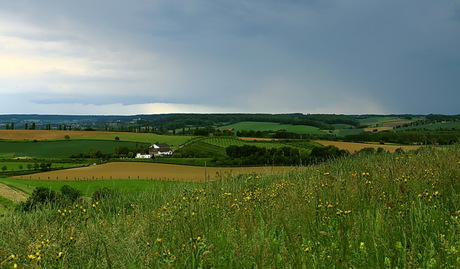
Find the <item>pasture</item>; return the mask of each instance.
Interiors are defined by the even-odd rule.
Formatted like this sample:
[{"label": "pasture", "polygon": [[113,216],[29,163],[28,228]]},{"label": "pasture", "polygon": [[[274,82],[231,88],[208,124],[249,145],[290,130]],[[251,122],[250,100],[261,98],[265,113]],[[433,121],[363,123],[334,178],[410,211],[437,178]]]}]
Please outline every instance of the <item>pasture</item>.
[{"label": "pasture", "polygon": [[152,180],[175,181],[201,183],[209,181],[214,181],[225,176],[256,173],[261,174],[272,174],[292,170],[296,167],[232,167],[228,168],[214,167],[206,167],[190,166],[155,163],[125,162],[118,162],[116,163],[108,163],[100,165],[55,171],[51,171],[21,176],[13,177],[17,179],[42,180],[74,181],[111,180]]},{"label": "pasture", "polygon": [[222,126],[217,127],[216,129],[227,129],[232,128],[236,131],[244,130],[265,131],[276,131],[282,129],[284,129],[290,132],[301,134],[308,134],[321,135],[326,133],[322,131],[319,128],[311,126],[303,125],[296,125],[282,124],[271,122],[239,122],[234,124]]},{"label": "pasture", "polygon": [[6,167],[5,171],[22,171],[35,169],[35,163],[48,162],[52,163],[52,166],[49,168],[56,169],[62,169],[81,166],[87,165],[91,164],[89,162],[85,163],[69,162],[56,162],[55,163],[53,159],[48,159],[45,161],[46,160],[17,161],[10,161],[0,160],[0,170],[2,167]]},{"label": "pasture", "polygon": [[82,153],[87,154],[94,154],[98,151],[105,153],[113,153],[117,147],[125,147],[132,148],[149,146],[151,144],[147,144],[138,142],[113,141],[93,140],[72,140],[68,141],[41,141],[37,142],[21,141],[0,141],[0,155],[4,155],[14,157],[26,157],[49,158],[65,158]]},{"label": "pasture", "polygon": [[[48,187],[57,192],[63,185],[67,185],[81,191],[83,195],[88,197],[97,190],[101,188],[108,188],[124,192],[125,193],[139,193],[146,189],[154,189],[158,191],[161,191],[166,188],[181,186],[182,182],[145,180],[88,180],[84,181],[72,180],[64,181],[66,180],[41,180],[13,178],[0,178],[0,183],[10,188],[30,195],[34,189],[41,186]],[[186,184],[190,184],[187,186],[200,186],[193,183],[183,183]],[[12,198],[8,199],[12,201]]]}]

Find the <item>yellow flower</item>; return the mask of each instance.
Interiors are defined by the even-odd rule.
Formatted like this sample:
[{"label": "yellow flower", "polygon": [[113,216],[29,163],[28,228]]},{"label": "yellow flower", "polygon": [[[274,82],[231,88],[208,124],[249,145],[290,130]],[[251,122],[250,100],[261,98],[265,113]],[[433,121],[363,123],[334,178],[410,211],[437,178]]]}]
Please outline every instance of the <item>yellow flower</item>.
[{"label": "yellow flower", "polygon": [[41,257],[37,257],[36,261],[37,259],[37,262],[39,262],[41,261]]},{"label": "yellow flower", "polygon": [[16,265],[15,263],[13,266],[14,269],[17,269],[18,267],[17,263]]},{"label": "yellow flower", "polygon": [[365,247],[365,243],[364,242],[360,242],[360,246],[359,247],[360,249],[364,249]]},{"label": "yellow flower", "polygon": [[201,240],[201,237],[199,235],[196,240],[199,241]]},{"label": "yellow flower", "polygon": [[62,257],[64,253],[63,252],[59,252],[57,256],[57,258],[61,258]]},{"label": "yellow flower", "polygon": [[308,253],[310,250],[310,248],[308,246],[307,249],[306,247],[304,251]]},{"label": "yellow flower", "polygon": [[27,258],[32,259],[36,259],[36,256],[32,254],[31,254],[27,256],[29,257]]},{"label": "yellow flower", "polygon": [[163,241],[163,239],[161,238],[157,238],[156,241],[160,243],[164,242]]}]

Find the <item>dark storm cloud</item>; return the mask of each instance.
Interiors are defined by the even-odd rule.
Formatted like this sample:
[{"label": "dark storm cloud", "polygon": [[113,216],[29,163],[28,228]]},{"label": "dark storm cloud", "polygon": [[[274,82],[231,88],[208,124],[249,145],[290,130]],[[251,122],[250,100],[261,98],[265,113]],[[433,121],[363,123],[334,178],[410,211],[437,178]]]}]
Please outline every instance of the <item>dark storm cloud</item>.
[{"label": "dark storm cloud", "polygon": [[8,69],[12,64],[1,66],[0,91],[11,93],[15,89],[29,97],[21,100],[37,104],[75,104],[100,106],[114,104],[126,105],[160,103],[199,105],[206,112],[240,111],[245,112],[400,113],[458,113],[455,101],[459,99],[460,72],[460,27],[458,1],[357,1],[238,1],[103,1],[40,2],[16,1],[0,3],[0,37],[11,46],[0,43],[0,56],[7,56],[8,61],[16,61],[15,69]]}]

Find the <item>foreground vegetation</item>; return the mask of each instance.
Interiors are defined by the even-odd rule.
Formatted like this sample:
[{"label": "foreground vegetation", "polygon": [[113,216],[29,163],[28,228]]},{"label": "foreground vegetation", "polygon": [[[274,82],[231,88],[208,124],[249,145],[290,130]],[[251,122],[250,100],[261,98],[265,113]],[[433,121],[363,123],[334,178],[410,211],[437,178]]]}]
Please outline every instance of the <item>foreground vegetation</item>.
[{"label": "foreground vegetation", "polygon": [[227,178],[201,186],[178,183],[161,189],[147,189],[135,193],[113,192],[77,200],[72,203],[49,204],[29,212],[18,211],[0,217],[0,267],[7,268],[89,268],[345,268],[458,268],[460,264],[460,148],[458,145],[444,150],[424,149],[408,154],[378,153],[344,158],[281,175],[260,176],[255,174]]}]

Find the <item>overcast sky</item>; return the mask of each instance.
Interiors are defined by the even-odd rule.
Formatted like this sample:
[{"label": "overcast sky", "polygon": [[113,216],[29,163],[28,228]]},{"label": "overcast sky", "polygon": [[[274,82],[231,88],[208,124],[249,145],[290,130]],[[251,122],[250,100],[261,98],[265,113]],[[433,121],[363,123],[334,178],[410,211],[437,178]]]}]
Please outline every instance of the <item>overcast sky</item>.
[{"label": "overcast sky", "polygon": [[0,2],[0,113],[71,114],[133,114],[189,112],[327,113],[358,114],[375,113],[460,114],[460,0],[303,0],[125,0],[36,1],[6,0]]}]

